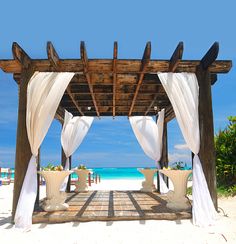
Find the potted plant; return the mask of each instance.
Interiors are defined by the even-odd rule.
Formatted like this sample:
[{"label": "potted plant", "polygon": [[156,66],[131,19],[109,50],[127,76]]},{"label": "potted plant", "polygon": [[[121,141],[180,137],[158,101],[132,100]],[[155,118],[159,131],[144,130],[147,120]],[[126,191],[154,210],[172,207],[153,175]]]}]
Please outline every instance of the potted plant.
[{"label": "potted plant", "polygon": [[60,191],[60,188],[66,176],[70,175],[73,171],[63,170],[63,168],[61,165],[55,166],[50,163],[45,167],[43,167],[41,171],[38,171],[39,174],[43,176],[46,182],[46,197],[43,202],[42,206],[45,211],[66,210],[69,206],[69,205],[65,203],[66,197],[66,193]]},{"label": "potted plant", "polygon": [[192,173],[192,170],[187,170],[186,167],[183,162],[176,162],[173,167],[164,168],[158,172],[163,173],[163,174],[170,178],[174,186],[174,191],[169,191],[167,194],[168,204],[167,202],[167,207],[174,210],[186,210],[190,209],[190,205],[189,200],[186,196],[187,187],[187,183],[189,175]]},{"label": "potted plant", "polygon": [[87,169],[85,165],[81,164],[73,171],[78,175],[78,179],[76,183],[75,184],[76,187],[75,192],[83,192],[88,190],[87,178],[89,173],[90,173],[90,170]]}]

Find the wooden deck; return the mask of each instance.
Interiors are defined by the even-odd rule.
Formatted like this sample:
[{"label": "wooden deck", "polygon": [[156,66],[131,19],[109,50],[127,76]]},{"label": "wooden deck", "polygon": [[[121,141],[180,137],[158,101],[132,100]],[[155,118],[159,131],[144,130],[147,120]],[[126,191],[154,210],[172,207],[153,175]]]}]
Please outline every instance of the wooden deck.
[{"label": "wooden deck", "polygon": [[76,193],[74,192],[68,193],[68,197],[66,201],[70,206],[67,211],[44,212],[40,207],[39,210],[34,212],[33,217],[33,223],[58,223],[76,221],[80,222],[95,221],[108,221],[131,220],[149,220],[153,219],[158,220],[167,220],[186,219],[191,218],[191,212],[176,212],[166,208],[166,197],[163,196],[157,193],[146,193],[138,191],[91,191],[84,193]]}]

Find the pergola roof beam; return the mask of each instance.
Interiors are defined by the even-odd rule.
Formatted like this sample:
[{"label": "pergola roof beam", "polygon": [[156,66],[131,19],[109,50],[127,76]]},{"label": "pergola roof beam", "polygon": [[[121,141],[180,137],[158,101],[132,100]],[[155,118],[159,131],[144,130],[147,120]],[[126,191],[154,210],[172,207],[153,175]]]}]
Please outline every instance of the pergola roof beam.
[{"label": "pergola roof beam", "polygon": [[48,58],[51,64],[55,69],[56,70],[58,70],[60,66],[60,60],[59,56],[56,51],[52,43],[51,42],[47,42],[47,52]]},{"label": "pergola roof beam", "polygon": [[116,42],[114,42],[113,57],[113,118],[115,117],[116,101],[116,84],[117,80],[116,67],[117,69],[116,65],[118,53],[118,43]]},{"label": "pergola roof beam", "polygon": [[91,95],[94,105],[96,109],[97,116],[100,117],[100,115],[97,104],[95,97],[95,95],[93,91],[93,86],[91,82],[90,76],[88,72],[88,60],[85,44],[82,40],[80,47],[81,58],[83,65],[84,69],[83,67],[84,74],[86,77],[89,87]]},{"label": "pergola roof beam", "polygon": [[140,73],[136,89],[132,102],[129,112],[128,116],[131,116],[135,103],[139,90],[143,80],[146,68],[149,63],[151,54],[151,42],[148,42],[146,45],[143,56],[142,61],[141,59]]},{"label": "pergola roof beam", "polygon": [[145,113],[145,117],[147,115],[150,110],[153,106],[155,102],[159,95],[160,94],[156,94],[154,97],[154,98],[148,108]]},{"label": "pergola roof beam", "polygon": [[55,117],[55,118],[59,120],[62,125],[64,122],[65,109],[60,106],[59,106],[56,112]]},{"label": "pergola roof beam", "polygon": [[213,63],[216,59],[218,55],[219,51],[219,43],[217,42],[215,42],[208,51],[203,58],[202,58],[200,62],[203,68],[204,69],[208,69]]},{"label": "pergola roof beam", "polygon": [[[117,59],[116,66],[117,64],[117,74],[129,74],[131,75],[140,74],[140,60],[134,59],[130,59],[126,60],[122,59]],[[90,74],[101,73],[101,69],[103,74],[109,74],[113,73],[112,66],[113,59],[89,59],[89,68],[88,73]],[[84,71],[84,67],[82,61],[79,59],[60,59],[60,72],[72,72],[79,73]],[[169,60],[150,60],[147,71],[144,71],[145,74],[154,74],[158,71],[159,72],[169,72]],[[232,60],[217,60],[209,66],[209,73],[225,73],[229,72],[232,66]],[[9,73],[21,73],[22,64],[17,60],[4,60],[0,59],[0,67],[4,72]],[[195,73],[197,67],[200,63],[200,60],[181,60],[178,65],[178,72],[191,72]],[[32,64],[35,68],[35,70],[42,72],[49,72],[54,71],[54,67],[53,67],[48,59],[31,59]]]},{"label": "pergola roof beam", "polygon": [[81,111],[81,109],[78,105],[74,97],[74,96],[71,91],[69,85],[66,90],[67,92],[67,93],[74,104],[82,116],[85,114]]},{"label": "pergola roof beam", "polygon": [[172,56],[169,63],[169,72],[175,72],[175,71],[177,68],[182,58],[184,45],[183,42],[179,42],[179,43],[174,52],[172,55]]},{"label": "pergola roof beam", "polygon": [[[12,47],[12,51],[14,60],[18,63],[19,66],[20,64],[20,70],[21,68],[22,67],[23,67],[27,68],[31,63],[31,59],[24,50],[20,47],[18,43],[14,42],[13,41]],[[1,64],[0,66],[1,68]]]}]

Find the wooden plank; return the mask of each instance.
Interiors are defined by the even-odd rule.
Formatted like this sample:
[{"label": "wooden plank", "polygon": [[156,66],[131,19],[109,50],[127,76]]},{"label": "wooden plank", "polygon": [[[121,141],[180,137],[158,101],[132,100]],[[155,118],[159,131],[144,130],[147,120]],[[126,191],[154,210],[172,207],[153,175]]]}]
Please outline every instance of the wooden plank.
[{"label": "wooden plank", "polygon": [[51,42],[47,42],[47,53],[49,61],[54,68],[56,69],[54,70],[59,70],[60,66],[60,60],[59,56],[56,51],[52,43]]},{"label": "wooden plank", "polygon": [[[113,59],[88,59],[88,66],[89,68],[87,72],[90,74],[97,74],[101,73],[106,74],[112,74],[113,70],[112,63],[113,65]],[[117,67],[117,74],[126,74],[135,75],[140,74],[140,61],[142,60],[132,59],[127,60],[121,59],[117,59],[116,65]],[[74,72],[78,73],[83,72],[84,68],[82,60],[78,59],[60,59],[60,72]],[[169,72],[169,60],[150,60],[146,70],[144,73],[146,74],[160,72]],[[209,69],[210,73],[225,73],[229,72],[232,66],[232,60],[218,60],[213,62]],[[9,73],[21,73],[21,64],[16,60],[0,60],[0,67],[4,72]],[[176,72],[196,72],[196,67],[200,64],[200,60],[181,60],[178,65]],[[48,59],[31,59],[32,63],[37,71],[44,72],[50,72],[55,70]]]},{"label": "wooden plank", "polygon": [[208,186],[213,202],[217,210],[217,203],[216,180],[216,167],[215,158],[214,137],[213,114],[212,107],[211,84],[210,72],[200,65],[199,65],[196,73],[198,81],[199,87],[199,116],[200,138],[200,148],[199,155]]},{"label": "wooden plank", "polygon": [[114,42],[113,58],[113,119],[115,116],[116,100],[116,87],[117,79],[116,68],[116,64],[118,53],[117,55],[118,51],[118,43],[116,42]]},{"label": "wooden plank", "polygon": [[16,144],[15,165],[14,188],[13,195],[12,218],[14,222],[14,217],[20,193],[28,166],[29,161],[32,155],[27,133],[26,126],[26,117],[27,95],[27,86],[30,79],[34,72],[33,66],[29,66],[27,69],[25,68],[22,69],[21,77],[21,81],[19,87],[19,95],[18,112],[17,133]]},{"label": "wooden plank", "polygon": [[89,87],[93,102],[96,109],[97,116],[100,117],[99,111],[97,105],[97,104],[93,90],[93,86],[91,82],[90,76],[88,72],[88,60],[85,44],[82,40],[80,47],[81,57],[82,63],[83,61],[84,70],[83,70],[87,80]]},{"label": "wooden plank", "polygon": [[136,89],[132,102],[128,116],[131,116],[135,103],[138,93],[144,77],[145,71],[146,68],[150,60],[151,52],[151,42],[148,42],[146,45],[143,56],[141,63],[140,70],[141,73],[140,73]]},{"label": "wooden plank", "polygon": [[79,113],[83,116],[84,114],[81,109],[78,105],[74,97],[74,96],[71,91],[69,85],[66,90],[67,92],[67,93],[74,104],[77,109],[78,109]]},{"label": "wooden plank", "polygon": [[205,55],[201,60],[200,62],[202,66],[203,69],[208,69],[216,59],[218,55],[219,51],[219,43],[217,42],[215,42],[208,51]]},{"label": "wooden plank", "polygon": [[13,41],[12,47],[12,51],[14,59],[22,66],[25,68],[28,68],[31,63],[31,59],[24,50],[20,47],[18,43],[14,42]]},{"label": "wooden plank", "polygon": [[171,57],[169,65],[169,72],[175,72],[175,71],[179,64],[182,58],[183,52],[183,42],[179,42],[179,43]]}]

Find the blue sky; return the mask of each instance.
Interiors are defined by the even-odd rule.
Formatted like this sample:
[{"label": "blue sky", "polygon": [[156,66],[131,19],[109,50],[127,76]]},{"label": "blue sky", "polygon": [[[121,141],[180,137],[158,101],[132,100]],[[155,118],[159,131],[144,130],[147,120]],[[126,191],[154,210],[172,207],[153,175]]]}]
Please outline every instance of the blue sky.
[{"label": "blue sky", "polygon": [[[32,58],[46,58],[46,41],[52,41],[61,58],[80,58],[80,41],[85,41],[89,58],[111,58],[113,53],[113,42],[118,40],[118,58],[141,58],[147,41],[152,41],[152,58],[159,59],[169,59],[179,41],[184,41],[184,50],[183,59],[201,59],[210,46],[217,40],[220,45],[220,51],[218,59],[231,59],[235,64],[236,60],[236,35],[235,31],[236,17],[235,12],[236,4],[234,0],[223,1],[215,0],[205,0],[191,1],[187,0],[169,1],[146,0],[118,1],[105,0],[83,1],[70,0],[66,1],[50,0],[33,1],[27,0],[16,1],[9,0],[1,2],[0,15],[0,59],[12,58],[11,47],[13,41],[17,41]],[[96,119],[83,143],[73,156],[73,164],[85,163],[89,167],[106,166],[104,167],[154,166],[154,162],[145,156],[137,142],[126,117],[117,119],[108,118]],[[18,99],[18,88],[11,75],[0,72],[0,166],[13,166],[15,149]],[[228,74],[218,75],[218,81],[212,88],[215,129],[215,133],[220,128],[225,128],[228,115],[236,115],[236,101],[235,97],[236,85],[236,72],[234,66]],[[41,152],[43,166],[48,162],[60,163],[60,134],[61,126],[58,121],[54,121],[42,145]],[[184,148],[184,141],[175,120],[168,124],[169,154],[171,162],[179,160],[190,161],[190,152]]]}]

